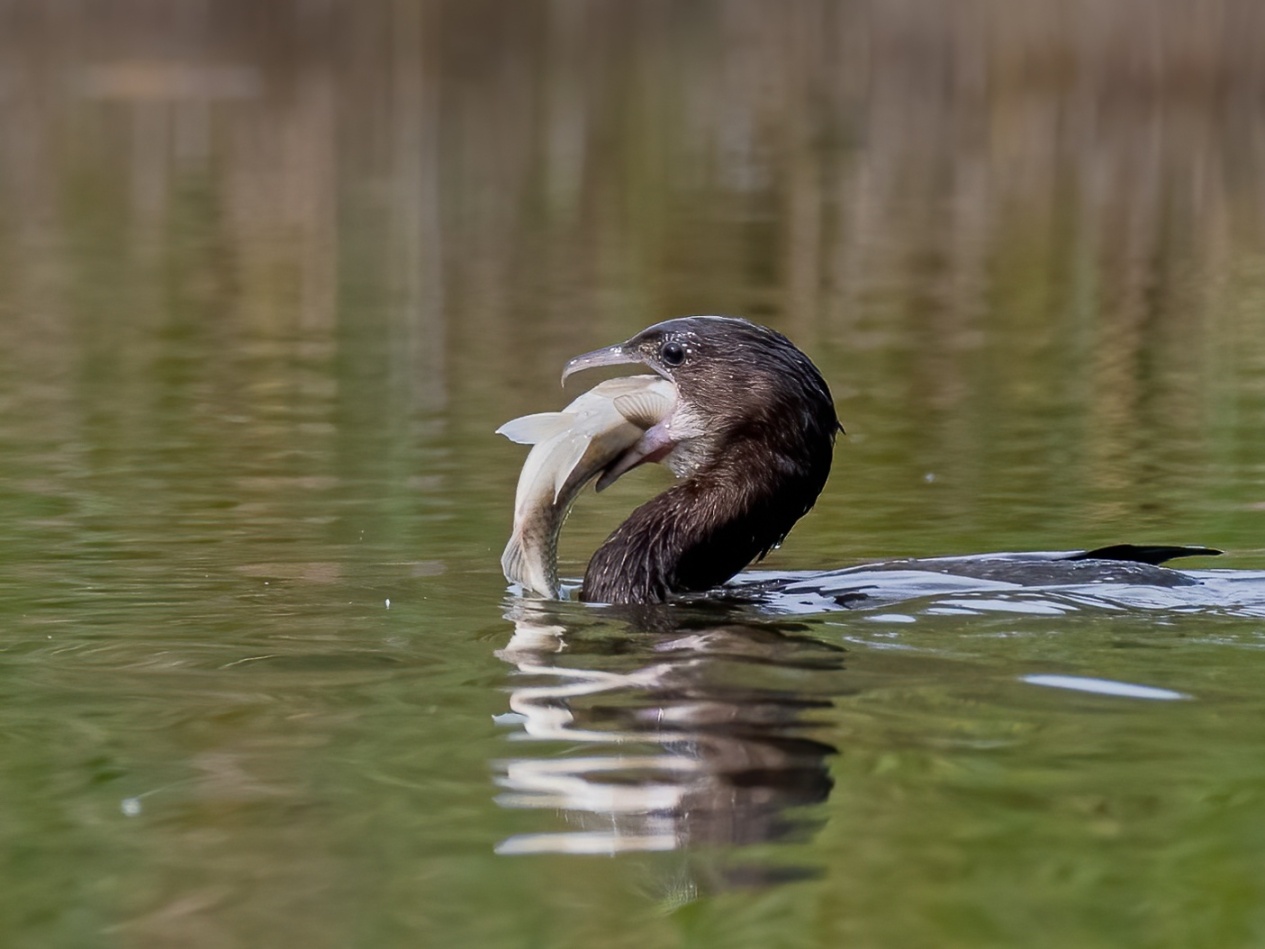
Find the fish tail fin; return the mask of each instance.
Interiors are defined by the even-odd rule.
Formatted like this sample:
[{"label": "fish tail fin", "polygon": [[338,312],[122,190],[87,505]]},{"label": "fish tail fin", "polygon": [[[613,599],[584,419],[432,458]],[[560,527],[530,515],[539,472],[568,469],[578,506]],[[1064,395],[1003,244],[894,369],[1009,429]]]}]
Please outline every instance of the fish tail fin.
[{"label": "fish tail fin", "polygon": [[511,537],[505,548],[501,558],[501,563],[504,576],[509,582],[521,584],[525,590],[550,598],[558,598],[559,589],[556,577],[547,576],[538,564],[533,563],[527,555],[520,535],[516,532]]},{"label": "fish tail fin", "polygon": [[561,412],[544,412],[519,417],[505,423],[496,430],[496,434],[503,435],[515,443],[534,445],[567,430],[574,422],[576,417],[573,413]]}]

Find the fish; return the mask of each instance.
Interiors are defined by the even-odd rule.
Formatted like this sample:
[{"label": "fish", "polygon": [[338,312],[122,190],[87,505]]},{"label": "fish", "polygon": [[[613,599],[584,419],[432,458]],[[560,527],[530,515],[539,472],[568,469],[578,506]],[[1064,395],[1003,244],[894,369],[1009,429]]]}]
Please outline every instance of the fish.
[{"label": "fish", "polygon": [[500,561],[507,581],[521,585],[525,592],[556,599],[561,592],[556,565],[557,544],[562,525],[581,490],[596,477],[599,492],[625,473],[643,462],[661,460],[668,446],[660,442],[659,423],[670,417],[676,408],[677,390],[671,381],[653,374],[608,379],[585,392],[559,412],[538,413],[510,420],[495,431],[516,443],[532,445],[517,482],[511,536]]}]

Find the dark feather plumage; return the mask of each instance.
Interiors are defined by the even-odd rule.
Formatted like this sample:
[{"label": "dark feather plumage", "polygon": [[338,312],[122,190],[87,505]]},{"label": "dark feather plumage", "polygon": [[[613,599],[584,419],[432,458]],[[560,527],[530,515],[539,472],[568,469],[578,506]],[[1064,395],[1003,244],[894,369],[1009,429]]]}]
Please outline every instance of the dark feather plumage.
[{"label": "dark feather plumage", "polygon": [[[741,319],[709,316],[676,319],[652,326],[626,342],[573,359],[564,373],[619,363],[642,363],[671,380],[677,388],[677,406],[663,435],[665,454],[646,457],[666,463],[682,480],[635,510],[606,540],[591,558],[580,593],[586,601],[633,604],[662,603],[675,595],[711,590],[774,548],[814,505],[830,473],[835,436],[841,430],[828,386],[810,359],[781,334]],[[1113,545],[1087,551],[969,556],[884,562],[822,574],[824,583],[845,584],[866,571],[915,570],[1027,584],[1114,582],[1174,586],[1196,582],[1159,564],[1174,557],[1214,555],[1220,551],[1199,547]]]}]

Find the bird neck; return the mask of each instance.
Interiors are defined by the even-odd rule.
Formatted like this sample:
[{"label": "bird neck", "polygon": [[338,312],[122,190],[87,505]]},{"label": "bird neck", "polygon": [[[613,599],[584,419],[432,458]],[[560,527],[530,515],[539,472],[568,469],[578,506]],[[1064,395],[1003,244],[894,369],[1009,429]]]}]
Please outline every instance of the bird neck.
[{"label": "bird neck", "polygon": [[804,461],[770,456],[767,448],[740,442],[729,446],[722,456],[687,479],[640,506],[608,537],[591,559],[581,591],[584,601],[616,603],[653,603],[665,601],[671,594],[706,590],[725,582],[750,562],[762,557],[782,540],[796,521],[812,507],[826,480],[830,466],[829,442],[824,456]]}]

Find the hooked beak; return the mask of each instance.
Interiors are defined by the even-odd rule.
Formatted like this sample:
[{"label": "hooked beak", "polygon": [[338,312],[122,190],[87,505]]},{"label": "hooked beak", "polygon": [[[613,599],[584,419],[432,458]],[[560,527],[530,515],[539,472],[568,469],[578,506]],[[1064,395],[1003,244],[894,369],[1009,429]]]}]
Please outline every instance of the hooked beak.
[{"label": "hooked beak", "polygon": [[593,368],[616,365],[633,364],[645,364],[644,358],[634,352],[626,349],[624,344],[617,344],[578,356],[568,361],[564,367],[561,378],[563,386],[570,374]]}]

